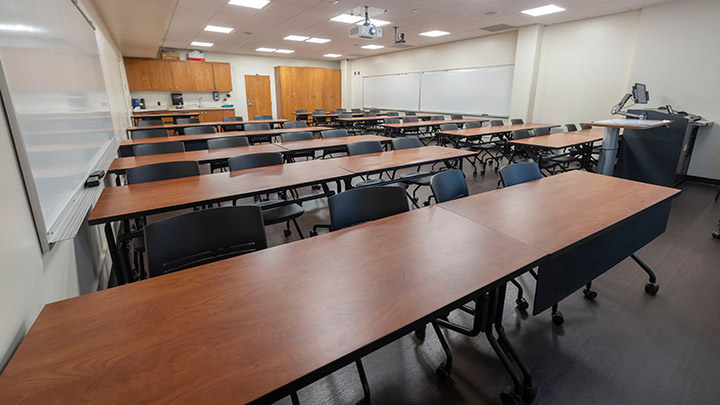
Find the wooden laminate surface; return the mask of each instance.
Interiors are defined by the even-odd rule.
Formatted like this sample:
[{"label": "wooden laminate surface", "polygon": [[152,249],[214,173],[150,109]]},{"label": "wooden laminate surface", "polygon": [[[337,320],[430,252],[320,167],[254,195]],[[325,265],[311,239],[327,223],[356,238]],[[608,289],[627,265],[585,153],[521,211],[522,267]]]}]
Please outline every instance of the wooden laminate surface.
[{"label": "wooden laminate surface", "polygon": [[551,134],[549,135],[537,136],[515,140],[510,140],[511,144],[523,145],[545,149],[561,149],[586,143],[602,140],[604,135],[604,130],[596,128],[591,129]]},{"label": "wooden laminate surface", "polygon": [[469,137],[493,135],[510,132],[523,129],[530,130],[540,128],[550,128],[559,127],[559,125],[553,124],[532,124],[527,123],[523,124],[519,124],[496,126],[482,127],[476,128],[441,131],[438,132],[438,134],[462,137]]},{"label": "wooden laminate surface", "polygon": [[223,160],[235,156],[257,153],[274,152],[284,152],[287,150],[278,144],[258,144],[248,146],[208,150],[189,151],[180,153],[171,153],[152,155],[115,158],[108,169],[108,173],[123,173],[128,169],[140,166],[152,164],[179,161],[195,161],[201,163]]},{"label": "wooden laminate surface", "polygon": [[311,112],[302,113],[292,112],[293,115],[302,117],[303,116],[309,116],[325,118],[330,118],[337,117],[341,114],[350,114],[354,117],[361,116],[364,114],[360,112],[354,112],[334,113],[318,114],[314,114]]},{"label": "wooden laminate surface", "polygon": [[650,129],[668,125],[672,123],[672,120],[650,120],[628,119],[608,119],[610,120],[594,121],[583,124],[595,127],[623,128],[639,130]]},{"label": "wooden laminate surface", "polygon": [[472,156],[478,154],[475,152],[438,146],[425,146],[427,147],[412,148],[379,153],[336,158],[331,160],[335,164],[353,173],[359,174],[425,164],[443,160],[456,159]]},{"label": "wooden laminate surface", "polygon": [[199,141],[218,138],[250,136],[251,137],[280,135],[284,133],[299,132],[316,132],[333,129],[332,127],[317,126],[304,128],[282,128],[265,130],[243,131],[231,131],[207,134],[191,135],[183,135],[163,137],[136,139],[127,139],[120,142],[120,147],[130,147],[134,145],[153,143],[188,141]]},{"label": "wooden laminate surface", "polygon": [[[248,403],[314,372],[321,377],[324,367],[335,368],[334,361],[361,351],[416,322],[432,316],[476,292],[538,261],[546,254],[512,238],[437,207],[428,207],[342,230],[191,269],[47,305],[37,319],[0,379],[0,403],[193,403]],[[332,252],[331,258],[317,252]]]},{"label": "wooden laminate surface", "polygon": [[133,114],[130,118],[137,119],[162,118],[166,118],[175,117],[179,118],[190,117],[194,117],[199,116],[198,112],[193,113],[171,112],[166,113],[157,113],[137,114]]},{"label": "wooden laminate surface", "polygon": [[266,120],[238,121],[217,121],[193,123],[181,124],[171,124],[148,126],[142,126],[144,127],[136,126],[128,127],[126,131],[134,131],[156,129],[163,129],[172,130],[198,126],[213,126],[238,125],[258,123],[281,124],[288,121],[284,119],[264,119]]},{"label": "wooden laminate surface", "polygon": [[383,115],[379,115],[373,117],[357,116],[345,118],[339,118],[336,120],[343,122],[362,122],[366,121],[383,120],[387,118],[401,118],[399,117]]},{"label": "wooden laminate surface", "polygon": [[449,120],[433,120],[413,122],[392,123],[384,124],[380,125],[387,128],[400,129],[421,127],[432,126],[438,126],[442,124],[463,124],[469,122],[483,122],[488,120],[486,119],[453,119]]},{"label": "wooden laminate surface", "polygon": [[370,141],[378,141],[382,143],[388,143],[392,141],[392,138],[374,135],[359,135],[355,136],[351,136],[334,138],[317,139],[297,141],[287,142],[281,142],[277,144],[288,151],[315,150],[340,146],[345,146],[351,143]]},{"label": "wooden laminate surface", "polygon": [[558,252],[594,235],[655,205],[678,195],[680,190],[576,170],[553,176],[440,204],[444,208],[524,242],[548,253]]}]

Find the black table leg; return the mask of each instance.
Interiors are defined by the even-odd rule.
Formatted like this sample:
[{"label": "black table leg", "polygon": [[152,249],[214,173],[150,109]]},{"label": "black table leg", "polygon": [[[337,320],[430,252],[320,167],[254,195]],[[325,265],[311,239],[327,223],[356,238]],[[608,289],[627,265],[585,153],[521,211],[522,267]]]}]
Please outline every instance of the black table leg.
[{"label": "black table leg", "polygon": [[111,222],[105,224],[104,229],[112,263],[112,272],[114,273],[115,279],[118,285],[126,284],[130,280],[129,263],[127,263],[127,257],[123,258],[117,246]]}]

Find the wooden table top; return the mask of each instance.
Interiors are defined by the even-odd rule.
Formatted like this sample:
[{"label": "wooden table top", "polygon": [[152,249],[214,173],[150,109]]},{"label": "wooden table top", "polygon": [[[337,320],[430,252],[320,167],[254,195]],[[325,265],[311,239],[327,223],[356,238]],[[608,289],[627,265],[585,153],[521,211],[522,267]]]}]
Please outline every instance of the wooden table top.
[{"label": "wooden table top", "polygon": [[354,117],[359,116],[361,116],[365,113],[359,112],[352,112],[336,113],[314,114],[312,112],[298,113],[294,112],[291,114],[298,116],[309,116],[327,118],[337,117],[341,114],[350,114],[354,116]]},{"label": "wooden table top", "polygon": [[110,173],[124,173],[127,169],[152,164],[179,161],[195,161],[201,163],[223,160],[235,156],[257,153],[274,152],[286,152],[287,150],[278,144],[260,144],[241,147],[225,148],[221,149],[189,151],[180,153],[171,153],[142,156],[135,156],[115,158],[107,170]]},{"label": "wooden table top", "polygon": [[443,208],[522,241],[545,252],[554,253],[561,251],[670,198],[679,195],[680,190],[576,170],[561,174],[440,204]]},{"label": "wooden table top", "polygon": [[358,122],[376,120],[382,120],[388,118],[399,118],[401,117],[382,115],[376,115],[378,116],[369,117],[361,116],[357,116],[345,118],[338,118],[338,121],[351,122]]},{"label": "wooden table top", "polygon": [[131,117],[134,118],[153,118],[158,117],[156,118],[171,117],[188,117],[197,116],[200,114],[197,112],[194,113],[190,112],[170,112],[166,113],[158,113],[136,114],[132,114]]},{"label": "wooden table top", "polygon": [[561,149],[586,143],[602,140],[604,135],[604,130],[596,128],[591,129],[567,132],[558,133],[509,141],[513,144],[523,145],[545,149]]},{"label": "wooden table top", "polygon": [[359,135],[355,136],[351,136],[334,138],[319,139],[287,142],[281,142],[276,144],[289,151],[317,150],[327,148],[341,146],[345,146],[351,143],[369,141],[378,141],[382,143],[388,143],[392,141],[392,138],[374,135]]},{"label": "wooden table top", "polygon": [[484,127],[465,129],[443,131],[439,131],[439,134],[463,137],[468,137],[492,135],[509,132],[516,130],[526,129],[529,130],[540,128],[551,128],[558,127],[561,125],[553,124],[530,124],[526,123],[524,124],[520,124]]},{"label": "wooden table top", "polygon": [[266,120],[238,121],[216,121],[195,123],[179,124],[171,124],[147,126],[140,127],[140,126],[127,127],[127,131],[133,132],[132,131],[156,129],[166,129],[171,130],[199,126],[214,126],[237,125],[257,123],[264,123],[275,124],[287,122],[289,120],[281,119],[264,119]]},{"label": "wooden table top", "polygon": [[265,130],[243,131],[231,131],[215,133],[194,135],[182,135],[163,137],[136,139],[128,139],[120,141],[120,146],[124,147],[142,144],[155,143],[187,141],[199,141],[211,139],[242,136],[266,136],[279,135],[284,133],[299,132],[319,132],[325,130],[329,130],[334,128],[321,126],[314,126],[305,128],[281,128]]},{"label": "wooden table top", "polygon": [[649,129],[666,126],[672,123],[672,120],[650,120],[628,119],[608,119],[610,120],[593,121],[588,123],[584,123],[584,125],[589,125],[595,127],[624,128],[640,130]]},{"label": "wooden table top", "polygon": [[379,153],[336,158],[331,160],[335,164],[353,173],[359,174],[404,167],[413,166],[430,163],[438,161],[472,156],[478,154],[475,152],[439,146],[428,146],[416,148],[405,149]]},{"label": "wooden table top", "polygon": [[381,126],[398,129],[407,128],[421,127],[428,126],[437,126],[443,124],[449,124],[453,123],[458,124],[463,124],[467,122],[483,122],[488,120],[486,119],[480,118],[478,119],[462,119],[440,120],[433,120],[413,122],[392,123],[386,124],[381,124]]},{"label": "wooden table top", "polygon": [[[178,402],[197,403],[248,403],[306,376],[317,379],[338,366],[336,360],[371,351],[372,344],[408,332],[412,323],[431,318],[477,292],[537,262],[545,253],[438,207],[427,207],[319,236],[147,280],[46,305],[0,378],[0,403],[56,403],[67,402],[140,403]],[[317,252],[332,252],[334,259],[328,260]]]}]

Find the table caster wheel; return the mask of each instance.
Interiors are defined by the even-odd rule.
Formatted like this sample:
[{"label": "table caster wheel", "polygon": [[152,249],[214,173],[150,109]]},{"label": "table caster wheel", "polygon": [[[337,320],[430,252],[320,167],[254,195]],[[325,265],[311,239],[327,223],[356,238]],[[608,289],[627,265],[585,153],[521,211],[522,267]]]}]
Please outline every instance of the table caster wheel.
[{"label": "table caster wheel", "polygon": [[659,284],[649,282],[645,284],[645,292],[651,296],[655,296],[657,293],[659,289]]},{"label": "table caster wheel", "polygon": [[508,388],[507,388],[501,392],[500,396],[501,402],[505,405],[518,405],[520,402],[520,398],[512,389]]},{"label": "table caster wheel", "polygon": [[414,333],[415,338],[421,342],[423,342],[426,336],[426,328],[424,324],[423,326],[415,330]]},{"label": "table caster wheel", "polygon": [[716,239],[720,239],[720,231],[716,231],[712,233],[712,237]]},{"label": "table caster wheel", "polygon": [[527,387],[528,386],[524,387],[523,392],[522,398],[524,402],[529,403],[533,402],[536,397],[537,393],[537,387],[533,386]]},{"label": "table caster wheel", "polygon": [[286,229],[282,232],[284,232],[284,236],[287,237],[289,237],[291,234],[291,230]]},{"label": "table caster wheel", "polygon": [[312,238],[312,236],[316,236],[318,235],[317,231],[316,231],[313,230],[309,232],[309,234]]},{"label": "table caster wheel", "polygon": [[529,304],[523,297],[516,299],[516,306],[519,311],[523,313],[526,313],[528,308],[529,308]]},{"label": "table caster wheel", "polygon": [[477,171],[474,171],[473,173],[473,177],[477,177],[478,174]]},{"label": "table caster wheel", "polygon": [[430,206],[430,202],[428,201],[426,201],[423,203],[425,207]]},{"label": "table caster wheel", "polygon": [[441,363],[436,370],[436,374],[438,377],[440,381],[445,381],[449,380],[450,376],[450,370],[448,370],[446,365],[445,363]]},{"label": "table caster wheel", "polygon": [[562,325],[564,322],[564,317],[562,313],[563,312],[557,311],[552,314],[552,322],[556,325]]},{"label": "table caster wheel", "polygon": [[586,299],[593,301],[597,296],[597,292],[591,289],[589,289],[585,288],[584,290],[583,288],[583,293]]}]

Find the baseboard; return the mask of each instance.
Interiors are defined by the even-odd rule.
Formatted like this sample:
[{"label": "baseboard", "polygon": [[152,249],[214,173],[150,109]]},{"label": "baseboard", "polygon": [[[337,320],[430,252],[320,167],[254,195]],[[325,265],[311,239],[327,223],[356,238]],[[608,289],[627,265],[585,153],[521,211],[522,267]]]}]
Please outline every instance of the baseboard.
[{"label": "baseboard", "polygon": [[703,183],[716,185],[720,185],[720,179],[715,179],[703,177],[688,175],[687,175],[685,179],[685,180],[690,181]]}]

